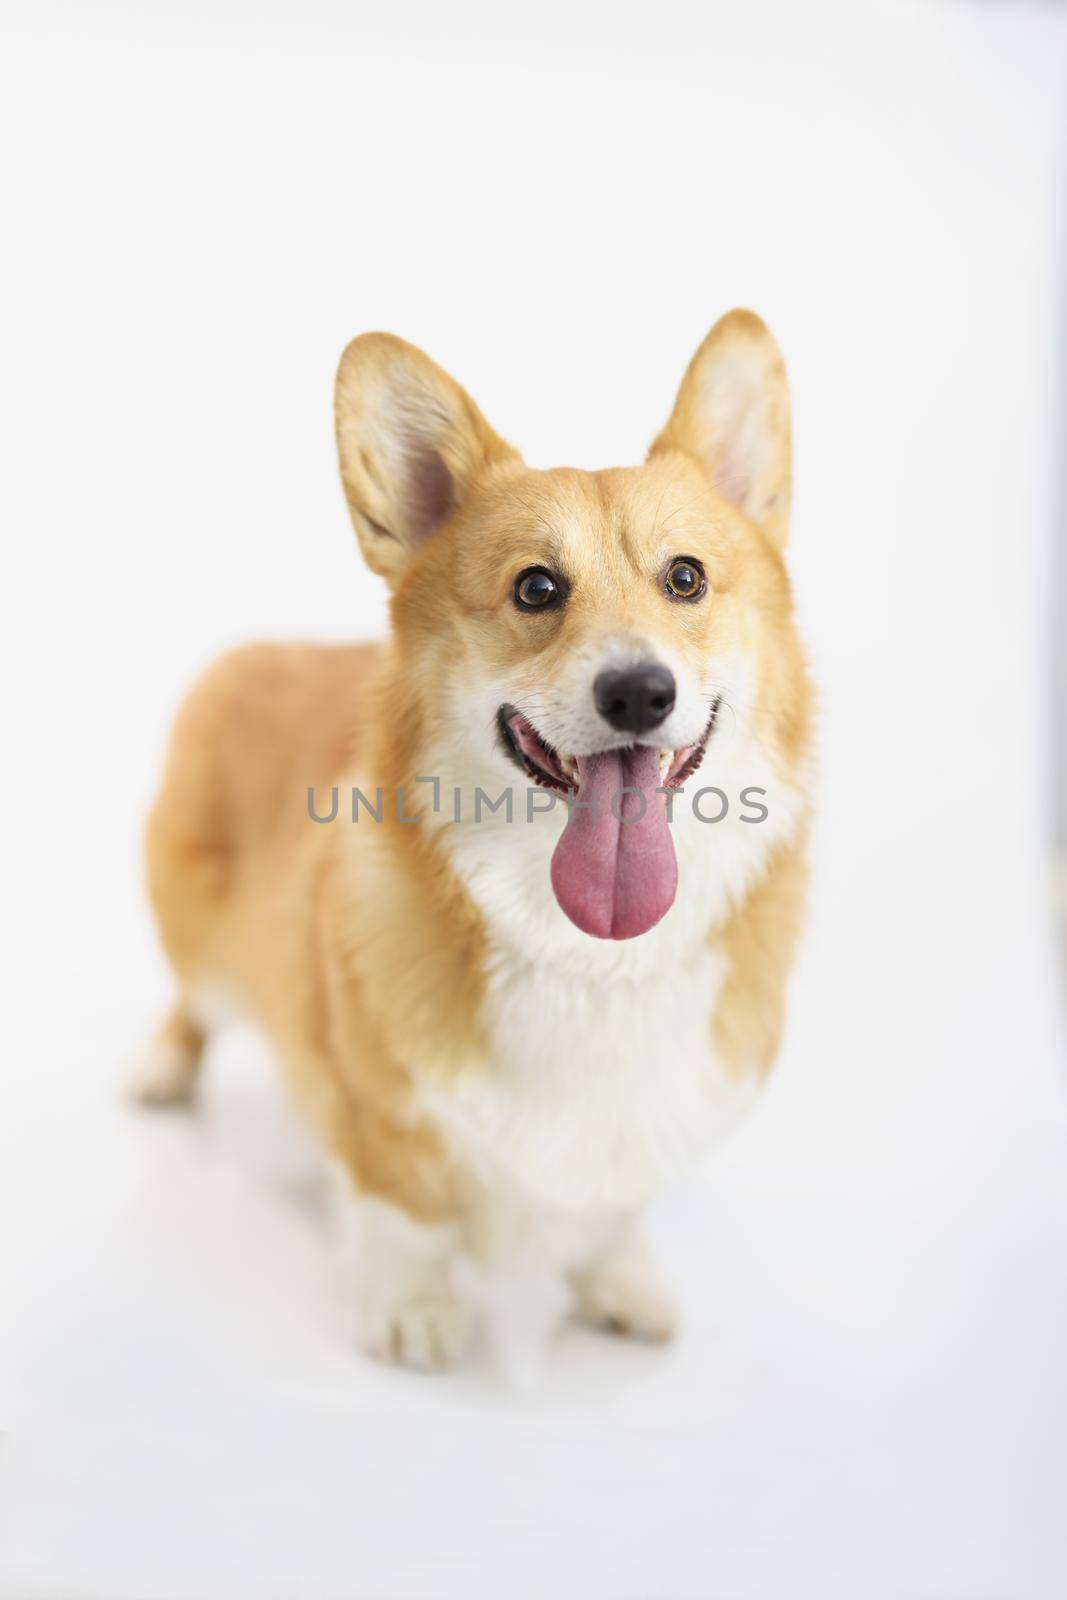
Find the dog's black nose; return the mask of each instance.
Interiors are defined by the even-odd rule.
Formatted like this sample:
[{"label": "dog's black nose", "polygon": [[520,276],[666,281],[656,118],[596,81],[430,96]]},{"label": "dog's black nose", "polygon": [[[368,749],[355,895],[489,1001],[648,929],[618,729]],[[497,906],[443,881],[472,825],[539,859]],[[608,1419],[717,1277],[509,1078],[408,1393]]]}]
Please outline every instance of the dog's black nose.
[{"label": "dog's black nose", "polygon": [[594,700],[598,711],[615,729],[641,735],[657,727],[669,715],[675,704],[675,682],[671,671],[656,663],[643,663],[626,669],[602,671],[596,678],[593,687]]}]

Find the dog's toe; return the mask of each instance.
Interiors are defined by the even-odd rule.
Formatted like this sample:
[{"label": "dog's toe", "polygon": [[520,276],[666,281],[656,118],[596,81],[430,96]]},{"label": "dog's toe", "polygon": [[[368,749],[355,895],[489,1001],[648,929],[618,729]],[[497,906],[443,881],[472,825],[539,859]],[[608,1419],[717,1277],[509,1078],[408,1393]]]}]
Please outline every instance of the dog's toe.
[{"label": "dog's toe", "polygon": [[377,1359],[421,1370],[441,1370],[455,1365],[463,1352],[467,1340],[469,1321],[465,1308],[452,1295],[425,1295],[410,1300],[379,1315],[363,1325],[358,1332],[358,1340],[365,1353]]},{"label": "dog's toe", "polygon": [[137,1104],[149,1107],[163,1107],[189,1104],[193,1100],[198,1074],[198,1059],[188,1052],[169,1042],[156,1041],[149,1045],[128,1077],[125,1086],[126,1098]]},{"label": "dog's toe", "polygon": [[665,1342],[674,1335],[677,1325],[677,1314],[673,1298],[657,1265],[641,1243],[630,1248],[607,1260],[576,1282],[577,1311],[582,1320],[607,1331],[654,1342]]}]

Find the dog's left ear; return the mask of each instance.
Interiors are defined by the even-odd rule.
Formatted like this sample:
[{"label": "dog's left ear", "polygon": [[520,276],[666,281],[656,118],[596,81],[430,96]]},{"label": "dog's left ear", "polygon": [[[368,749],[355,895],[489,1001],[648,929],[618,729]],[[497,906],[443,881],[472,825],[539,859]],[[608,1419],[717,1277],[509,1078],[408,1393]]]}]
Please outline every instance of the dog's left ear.
[{"label": "dog's left ear", "polygon": [[517,458],[514,451],[493,431],[467,393],[419,349],[390,334],[369,333],[352,340],[341,357],[335,385],[335,419],[341,477],[350,514],[367,564],[391,583],[396,583],[419,548],[454,514],[480,474],[498,462]]},{"label": "dog's left ear", "polygon": [[712,328],[686,370],[669,423],[649,450],[652,457],[677,449],[699,459],[711,470],[718,492],[756,523],[775,546],[783,549],[788,537],[792,468],[791,413],[785,366],[777,344],[761,319],[750,311],[737,309],[727,314]]}]

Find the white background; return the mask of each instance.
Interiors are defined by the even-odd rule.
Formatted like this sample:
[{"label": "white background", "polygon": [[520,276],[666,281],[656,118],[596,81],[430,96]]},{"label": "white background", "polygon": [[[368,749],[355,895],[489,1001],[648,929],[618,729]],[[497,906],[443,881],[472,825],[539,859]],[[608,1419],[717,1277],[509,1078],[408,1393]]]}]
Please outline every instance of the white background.
[{"label": "white background", "polygon": [[[1042,1599],[1067,1593],[1065,1120],[1048,867],[1047,639],[1056,452],[1065,13],[1048,6],[614,6],[114,4],[2,4],[2,440],[5,982],[0,1135],[0,1592],[6,1600],[331,1600],[497,1596]],[[537,465],[638,460],[706,326],[735,302],[755,306],[778,333],[793,374],[798,462],[793,571],[822,693],[822,786],[815,903],[778,1075],[745,1129],[654,1220],[686,1314],[680,1343],[652,1353],[567,1330],[537,1396],[519,1401],[482,1362],[437,1381],[371,1368],[341,1341],[314,1160],[251,1036],[219,1041],[199,1118],[142,1119],[118,1106],[116,1085],[168,996],[140,884],[139,831],[172,709],[194,672],[223,645],[255,635],[349,637],[383,627],[382,592],[360,566],[335,479],[330,411],[332,368],[348,336],[382,326],[425,346]]]}]

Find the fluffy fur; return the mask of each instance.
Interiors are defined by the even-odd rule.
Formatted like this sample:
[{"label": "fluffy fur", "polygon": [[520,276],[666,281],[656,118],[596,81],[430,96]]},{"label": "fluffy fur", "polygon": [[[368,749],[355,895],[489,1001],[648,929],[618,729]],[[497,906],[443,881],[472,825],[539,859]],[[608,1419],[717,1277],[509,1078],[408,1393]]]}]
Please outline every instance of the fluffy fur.
[{"label": "fluffy fur", "polygon": [[[791,461],[788,393],[781,358],[763,323],[736,311],[714,327],[687,371],[672,416],[639,469],[533,471],[493,432],[468,396],[418,350],[384,334],[362,336],[343,353],[336,390],[341,478],[364,558],[393,588],[389,642],[342,648],[255,645],[218,661],[179,712],[146,841],[151,897],[179,986],[177,1004],[141,1064],[134,1089],[146,1101],[188,1099],[220,992],[266,1024],[295,1097],[346,1176],[359,1340],[373,1354],[435,1365],[458,1355],[466,1323],[449,1270],[458,1252],[498,1270],[545,1268],[566,1279],[584,1316],[639,1335],[664,1338],[674,1322],[670,1302],[635,1228],[640,1207],[738,1119],[774,1059],[804,896],[810,694],[782,557],[788,521]],[[638,939],[605,942],[578,931],[555,903],[548,865],[566,819],[563,802],[527,821],[526,786],[497,738],[497,708],[515,705],[558,752],[584,751],[598,732],[589,686],[596,671],[651,653],[675,674],[677,702],[657,736],[668,750],[696,741],[719,703],[703,764],[673,806],[678,898],[663,920]],[[567,603],[541,616],[512,602],[516,574],[537,565],[566,575]],[[703,564],[709,590],[696,605],[674,602],[663,592],[663,564],[682,554]],[[687,797],[713,784],[731,800],[723,822],[700,823]],[[349,821],[351,788],[384,795],[383,821]],[[476,790],[494,797],[510,785],[515,811],[474,815]],[[744,820],[737,797],[752,786],[765,791],[766,820]],[[330,826],[308,819],[307,789],[324,808],[335,784],[340,807]]]}]

